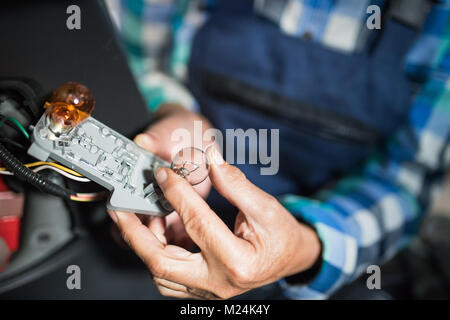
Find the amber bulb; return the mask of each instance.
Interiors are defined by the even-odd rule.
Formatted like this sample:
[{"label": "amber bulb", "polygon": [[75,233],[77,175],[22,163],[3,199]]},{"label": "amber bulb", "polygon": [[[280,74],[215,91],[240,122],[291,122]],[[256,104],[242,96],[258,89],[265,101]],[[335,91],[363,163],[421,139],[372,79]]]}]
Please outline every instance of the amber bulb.
[{"label": "amber bulb", "polygon": [[49,101],[46,102],[44,106],[50,121],[50,128],[53,132],[58,134],[68,130],[74,127],[88,118],[93,112],[95,103],[94,98],[89,89],[84,85],[74,82],[68,82],[54,91]]}]

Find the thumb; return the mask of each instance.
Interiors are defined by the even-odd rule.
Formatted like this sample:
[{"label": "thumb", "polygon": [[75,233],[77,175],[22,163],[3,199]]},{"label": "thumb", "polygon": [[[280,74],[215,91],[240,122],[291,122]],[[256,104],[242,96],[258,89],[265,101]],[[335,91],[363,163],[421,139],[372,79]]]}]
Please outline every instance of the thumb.
[{"label": "thumb", "polygon": [[157,135],[151,132],[146,132],[138,135],[134,138],[134,142],[139,146],[144,149],[148,151],[156,154],[158,152],[159,146],[158,148],[159,144],[158,141],[159,139]]},{"label": "thumb", "polygon": [[210,171],[209,175],[212,183],[216,190],[232,204],[247,216],[253,217],[257,220],[265,220],[265,213],[272,212],[272,209],[277,201],[274,197],[259,188],[248,180],[243,172],[236,167],[225,162],[219,152],[213,147],[209,147],[206,152],[210,166]]}]

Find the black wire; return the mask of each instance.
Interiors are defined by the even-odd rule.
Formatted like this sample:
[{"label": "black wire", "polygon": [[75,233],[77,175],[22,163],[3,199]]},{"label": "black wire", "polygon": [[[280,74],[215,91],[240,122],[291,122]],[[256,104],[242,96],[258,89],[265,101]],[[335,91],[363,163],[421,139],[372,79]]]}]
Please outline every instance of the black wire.
[{"label": "black wire", "polygon": [[14,146],[23,151],[27,151],[28,148],[21,144],[9,138],[4,137],[0,137],[0,142],[1,142]]},{"label": "black wire", "polygon": [[31,79],[19,78],[0,78],[0,91],[6,93],[8,97],[6,100],[11,99],[19,104],[19,108],[24,110],[28,116],[29,119],[33,122],[39,118],[39,111],[40,109],[37,104],[38,98],[42,91],[38,83]]},{"label": "black wire", "polygon": [[43,192],[55,195],[63,198],[70,199],[72,192],[52,182],[40,174],[29,169],[0,143],[0,160],[3,165],[19,179],[29,183]]}]

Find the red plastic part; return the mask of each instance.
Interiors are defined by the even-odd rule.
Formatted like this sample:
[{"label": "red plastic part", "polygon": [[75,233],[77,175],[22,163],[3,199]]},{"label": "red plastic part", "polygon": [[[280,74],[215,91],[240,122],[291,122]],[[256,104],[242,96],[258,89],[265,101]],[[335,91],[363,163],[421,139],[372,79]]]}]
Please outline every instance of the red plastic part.
[{"label": "red plastic part", "polygon": [[20,218],[11,216],[12,217],[4,217],[0,218],[0,237],[4,240],[8,247],[11,252],[13,252],[17,250],[19,246],[20,224]]},{"label": "red plastic part", "polygon": [[[18,250],[19,246],[20,228],[20,222],[23,211],[24,199],[23,194],[18,194],[11,191],[10,190],[1,176],[0,179],[0,237],[9,249],[9,255]],[[0,267],[0,272],[6,268],[9,261],[9,257],[7,257],[3,264]]]},{"label": "red plastic part", "polygon": [[[0,192],[8,191],[9,189],[7,185],[5,184],[4,180],[0,175]],[[1,162],[0,165],[1,167]]]}]

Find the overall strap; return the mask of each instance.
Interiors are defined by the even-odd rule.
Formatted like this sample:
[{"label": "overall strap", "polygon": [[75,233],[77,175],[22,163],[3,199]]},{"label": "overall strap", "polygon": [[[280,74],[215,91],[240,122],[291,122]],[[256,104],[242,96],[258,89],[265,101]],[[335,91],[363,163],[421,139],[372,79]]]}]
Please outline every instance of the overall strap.
[{"label": "overall strap", "polygon": [[[397,20],[399,22],[416,30],[421,30],[431,8],[431,4],[437,0],[386,0],[386,4],[387,8],[386,13],[389,18]],[[290,1],[297,1],[295,0],[252,0],[254,9],[258,13],[275,22],[280,22],[284,10]],[[246,7],[249,7],[248,3]]]},{"label": "overall strap", "polygon": [[373,54],[373,58],[395,67],[403,68],[403,64],[407,55],[422,29],[431,9],[431,0],[387,0],[384,15],[384,21],[380,31],[370,49]]},{"label": "overall strap", "polygon": [[387,13],[390,18],[396,20],[401,23],[413,29],[417,30],[421,30],[426,20],[431,9],[432,0],[388,0],[388,9]]}]

